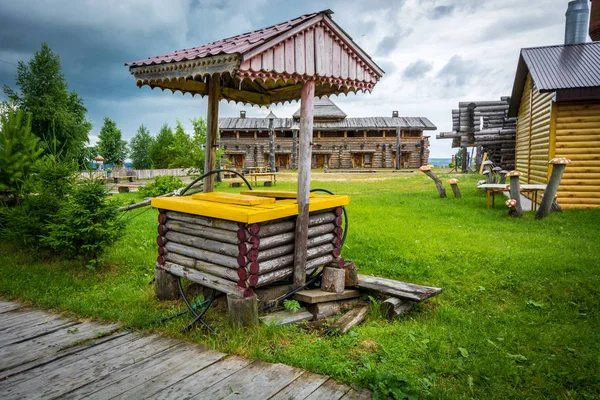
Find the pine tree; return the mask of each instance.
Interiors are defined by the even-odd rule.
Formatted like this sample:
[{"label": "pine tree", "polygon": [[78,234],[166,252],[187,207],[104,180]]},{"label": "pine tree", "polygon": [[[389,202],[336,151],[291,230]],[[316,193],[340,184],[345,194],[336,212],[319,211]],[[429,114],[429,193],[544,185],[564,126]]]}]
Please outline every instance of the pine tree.
[{"label": "pine tree", "polygon": [[192,166],[191,152],[193,147],[191,138],[186,133],[181,123],[178,119],[173,137],[173,143],[169,146],[170,158],[169,167],[176,168],[186,168]]},{"label": "pine tree", "polygon": [[28,177],[36,161],[43,150],[39,144],[39,139],[31,131],[31,116],[20,110],[9,110],[0,116],[0,193],[6,195],[13,196],[19,193]]},{"label": "pine tree", "polygon": [[63,156],[75,158],[79,157],[86,142],[92,126],[85,116],[87,111],[84,106],[82,98],[75,92],[69,92],[67,82],[62,72],[59,55],[53,53],[47,43],[42,43],[41,48],[27,63],[19,61],[15,82],[19,90],[16,91],[5,85],[3,89],[9,100],[13,102],[22,110],[31,114],[31,131],[42,140],[48,141],[55,137],[62,151]]},{"label": "pine tree", "polygon": [[148,169],[152,168],[152,160],[150,156],[150,150],[156,140],[153,136],[151,136],[147,128],[143,125],[140,125],[136,134],[130,141],[131,158],[133,163],[133,167],[137,169]]},{"label": "pine tree", "polygon": [[104,162],[107,164],[119,165],[127,155],[127,142],[122,139],[122,133],[117,127],[115,122],[107,117],[105,117],[103,126],[99,134],[99,140],[97,148],[99,153],[104,157]]},{"label": "pine tree", "polygon": [[174,141],[174,136],[172,131],[168,124],[164,124],[161,128],[154,143],[151,147],[150,151],[150,155],[154,168],[162,169],[163,168],[169,168],[170,162],[171,157],[169,147],[173,145]]}]

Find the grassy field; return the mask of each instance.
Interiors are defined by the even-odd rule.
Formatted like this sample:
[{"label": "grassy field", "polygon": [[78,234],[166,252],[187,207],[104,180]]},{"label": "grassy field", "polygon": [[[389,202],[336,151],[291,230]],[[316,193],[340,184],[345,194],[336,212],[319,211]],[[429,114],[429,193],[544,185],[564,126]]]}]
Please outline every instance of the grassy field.
[{"label": "grassy field", "polygon": [[[156,211],[151,209],[131,211],[123,216],[130,221],[123,237],[105,256],[103,267],[93,270],[73,263],[22,252],[10,246],[0,246],[0,296],[9,299],[18,299],[32,305],[64,311],[78,316],[118,321],[133,328],[158,331],[224,351],[272,362],[280,362],[331,375],[343,381],[387,391],[405,379],[406,389],[424,398],[531,399],[583,399],[600,398],[600,210],[565,211],[538,222],[530,212],[520,219],[510,219],[501,200],[495,209],[485,209],[485,194],[475,189],[476,176],[460,177],[463,199],[439,199],[431,180],[418,174],[354,176],[348,182],[333,174],[318,174],[313,177],[313,185],[351,196],[349,236],[342,255],[356,262],[361,272],[444,288],[444,293],[419,305],[405,318],[391,323],[380,318],[374,305],[366,322],[343,337],[324,337],[295,327],[257,328],[251,332],[229,329],[225,323],[223,303],[208,313],[207,321],[220,332],[211,336],[198,328],[184,335],[178,332],[188,321],[184,318],[159,326],[152,321],[184,307],[180,302],[159,302],[154,299],[151,282],[156,254]],[[276,188],[294,190],[294,182],[280,182]],[[134,193],[120,197],[125,203],[137,198]]]}]

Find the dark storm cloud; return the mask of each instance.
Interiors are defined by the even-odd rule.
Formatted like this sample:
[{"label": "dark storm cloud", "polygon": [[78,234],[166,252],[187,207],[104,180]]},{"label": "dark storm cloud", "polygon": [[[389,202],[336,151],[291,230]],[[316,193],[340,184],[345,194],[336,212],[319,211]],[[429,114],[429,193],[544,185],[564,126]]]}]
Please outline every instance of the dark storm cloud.
[{"label": "dark storm cloud", "polygon": [[432,19],[436,20],[451,15],[454,9],[454,5],[447,5],[443,6],[438,6],[434,8],[429,11],[429,17]]},{"label": "dark storm cloud", "polygon": [[417,60],[406,67],[403,72],[403,77],[407,79],[417,79],[421,78],[428,72],[433,68],[432,64],[424,60]]}]

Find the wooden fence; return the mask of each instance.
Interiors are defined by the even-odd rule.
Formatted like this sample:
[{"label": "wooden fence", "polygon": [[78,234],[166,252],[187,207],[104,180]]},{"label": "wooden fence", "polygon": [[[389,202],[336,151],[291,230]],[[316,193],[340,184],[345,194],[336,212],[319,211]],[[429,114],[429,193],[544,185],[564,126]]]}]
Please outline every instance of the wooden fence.
[{"label": "wooden fence", "polygon": [[[170,175],[180,177],[186,176],[190,175],[190,168],[181,168],[179,169],[149,169],[137,170],[133,169],[113,171],[110,177],[119,177],[134,176],[138,179],[151,179],[157,177],[155,176]],[[93,171],[93,175],[96,177],[106,177],[106,171]],[[82,171],[81,175],[86,178],[90,176],[88,171]]]}]

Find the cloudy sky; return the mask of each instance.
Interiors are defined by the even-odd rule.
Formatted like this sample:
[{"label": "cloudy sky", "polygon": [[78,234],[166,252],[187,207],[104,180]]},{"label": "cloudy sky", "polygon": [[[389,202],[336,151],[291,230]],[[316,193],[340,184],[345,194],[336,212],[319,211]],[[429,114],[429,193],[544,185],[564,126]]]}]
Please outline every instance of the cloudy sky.
[{"label": "cloudy sky", "polygon": [[[17,61],[29,59],[45,40],[60,57],[71,89],[82,95],[93,125],[92,142],[99,131],[105,115],[117,121],[125,139],[130,139],[142,122],[155,134],[163,123],[174,125],[178,118],[190,130],[189,118],[206,115],[206,99],[145,88],[138,88],[123,63],[207,43],[288,20],[300,15],[329,8],[334,11],[333,19],[387,72],[372,93],[332,98],[350,116],[391,116],[392,110],[399,110],[402,116],[423,116],[428,118],[442,131],[451,130],[451,111],[459,101],[493,100],[510,95],[520,48],[563,43],[564,17],[568,0],[313,0],[294,1],[274,0],[60,0],[0,0],[0,84],[13,86]],[[432,157],[449,157],[453,152],[449,140],[436,140],[432,131]],[[221,102],[220,116],[237,116],[242,106]],[[275,114],[281,117],[290,116],[299,104],[274,107]],[[245,107],[249,116],[267,116],[267,109]]]}]

